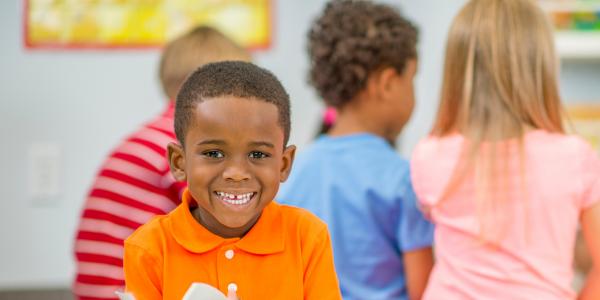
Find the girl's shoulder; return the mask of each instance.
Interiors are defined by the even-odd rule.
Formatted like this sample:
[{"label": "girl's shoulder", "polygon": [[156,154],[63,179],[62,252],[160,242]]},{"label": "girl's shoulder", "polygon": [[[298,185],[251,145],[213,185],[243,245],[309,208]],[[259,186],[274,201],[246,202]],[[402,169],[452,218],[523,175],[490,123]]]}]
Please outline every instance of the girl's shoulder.
[{"label": "girl's shoulder", "polygon": [[423,159],[427,160],[432,157],[440,158],[447,157],[454,157],[460,153],[465,138],[459,134],[452,134],[450,135],[440,137],[431,135],[419,141],[415,147],[412,155],[411,160],[419,160]]},{"label": "girl's shoulder", "polygon": [[572,134],[554,133],[542,130],[535,130],[526,134],[524,140],[526,147],[537,149],[548,152],[559,152],[571,156],[585,156],[596,153],[589,143],[580,136]]},{"label": "girl's shoulder", "polygon": [[[542,130],[533,130],[526,133],[523,138],[525,146],[531,148],[540,148],[546,151],[550,151],[554,149],[561,152],[567,152],[570,154],[588,154],[594,151],[591,145],[581,137],[573,134],[555,133]],[[431,155],[440,156],[455,156],[457,151],[461,151],[465,138],[460,134],[457,133],[444,136],[429,136],[419,141],[413,152],[413,158],[424,157]],[[512,140],[509,142],[515,142],[518,140]]]}]

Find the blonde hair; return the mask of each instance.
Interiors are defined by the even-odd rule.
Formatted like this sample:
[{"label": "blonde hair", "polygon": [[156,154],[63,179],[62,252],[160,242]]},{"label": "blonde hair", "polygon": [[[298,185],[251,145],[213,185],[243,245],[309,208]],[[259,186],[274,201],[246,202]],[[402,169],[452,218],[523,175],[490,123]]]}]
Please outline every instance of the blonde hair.
[{"label": "blonde hair", "polygon": [[[462,155],[442,199],[446,198],[456,189],[467,174],[474,176],[482,231],[497,226],[494,222],[503,211],[499,210],[498,198],[509,198],[501,193],[513,180],[508,177],[508,159],[516,154],[520,156],[521,175],[524,176],[522,137],[528,129],[540,129],[552,132],[563,133],[562,110],[557,81],[558,62],[555,53],[552,31],[545,14],[533,0],[470,0],[455,18],[450,29],[446,49],[445,66],[440,105],[431,135],[440,137],[459,132],[466,140]],[[515,153],[507,141],[517,139],[521,153]],[[497,171],[497,161],[504,162],[504,173]]]},{"label": "blonde hair", "polygon": [[206,26],[198,26],[180,37],[167,44],[162,54],[160,64],[159,74],[164,93],[172,100],[174,100],[180,87],[183,83],[189,74],[204,64],[214,62],[227,60],[250,61],[251,57],[248,51],[227,37],[216,29]]}]

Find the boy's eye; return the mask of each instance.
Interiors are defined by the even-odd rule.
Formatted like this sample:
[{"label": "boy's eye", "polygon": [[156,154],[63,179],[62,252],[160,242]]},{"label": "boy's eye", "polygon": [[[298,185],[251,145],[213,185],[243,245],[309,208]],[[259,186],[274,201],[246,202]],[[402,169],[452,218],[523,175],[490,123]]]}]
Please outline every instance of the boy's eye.
[{"label": "boy's eye", "polygon": [[249,157],[254,159],[258,159],[267,158],[269,155],[265,153],[258,151],[253,151],[249,153]]},{"label": "boy's eye", "polygon": [[223,158],[224,156],[224,154],[222,152],[214,150],[210,151],[207,151],[202,154],[210,158]]}]

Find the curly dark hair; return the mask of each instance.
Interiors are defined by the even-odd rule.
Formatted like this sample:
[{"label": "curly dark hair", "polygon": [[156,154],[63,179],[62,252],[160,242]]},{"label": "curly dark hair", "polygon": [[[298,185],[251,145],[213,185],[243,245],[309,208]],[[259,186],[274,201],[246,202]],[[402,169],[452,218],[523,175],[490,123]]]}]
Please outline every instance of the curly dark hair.
[{"label": "curly dark hair", "polygon": [[407,60],[417,57],[416,48],[418,33],[416,27],[407,20],[394,8],[388,5],[373,3],[368,1],[346,0],[335,0],[328,3],[322,15],[315,20],[308,34],[308,50],[310,61],[310,82],[316,89],[327,104],[338,108],[342,107],[365,87],[368,77],[375,71],[383,67],[393,67],[401,74],[404,70]]},{"label": "curly dark hair", "polygon": [[279,118],[279,123],[284,133],[284,145],[287,145],[290,133],[290,101],[289,96],[280,82],[271,72],[248,62],[238,61],[222,61],[224,62],[209,63],[198,69],[189,76],[180,89],[176,99],[175,117],[174,124],[176,136],[180,143],[184,146],[186,133],[189,125],[193,120],[193,111],[198,103],[202,103],[205,99],[226,96],[234,96],[244,98],[250,98],[274,104],[278,108]]}]

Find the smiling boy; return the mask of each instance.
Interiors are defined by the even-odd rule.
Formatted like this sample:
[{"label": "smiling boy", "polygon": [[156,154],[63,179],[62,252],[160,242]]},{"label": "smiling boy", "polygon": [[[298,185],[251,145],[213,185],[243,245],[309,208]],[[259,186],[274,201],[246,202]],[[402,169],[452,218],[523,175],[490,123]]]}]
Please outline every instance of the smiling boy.
[{"label": "smiling boy", "polygon": [[181,299],[192,282],[206,282],[224,292],[235,289],[241,299],[341,299],[334,268],[329,235],[325,224],[306,211],[272,202],[281,182],[287,178],[293,162],[295,146],[287,146],[290,129],[290,110],[289,97],[280,83],[270,72],[249,63],[241,62],[220,62],[206,65],[195,72],[186,80],[177,97],[175,116],[175,130],[179,144],[170,144],[168,149],[171,170],[175,178],[188,183],[181,205],[168,215],[158,217],[140,228],[126,240],[124,265],[127,290],[140,299]]}]

